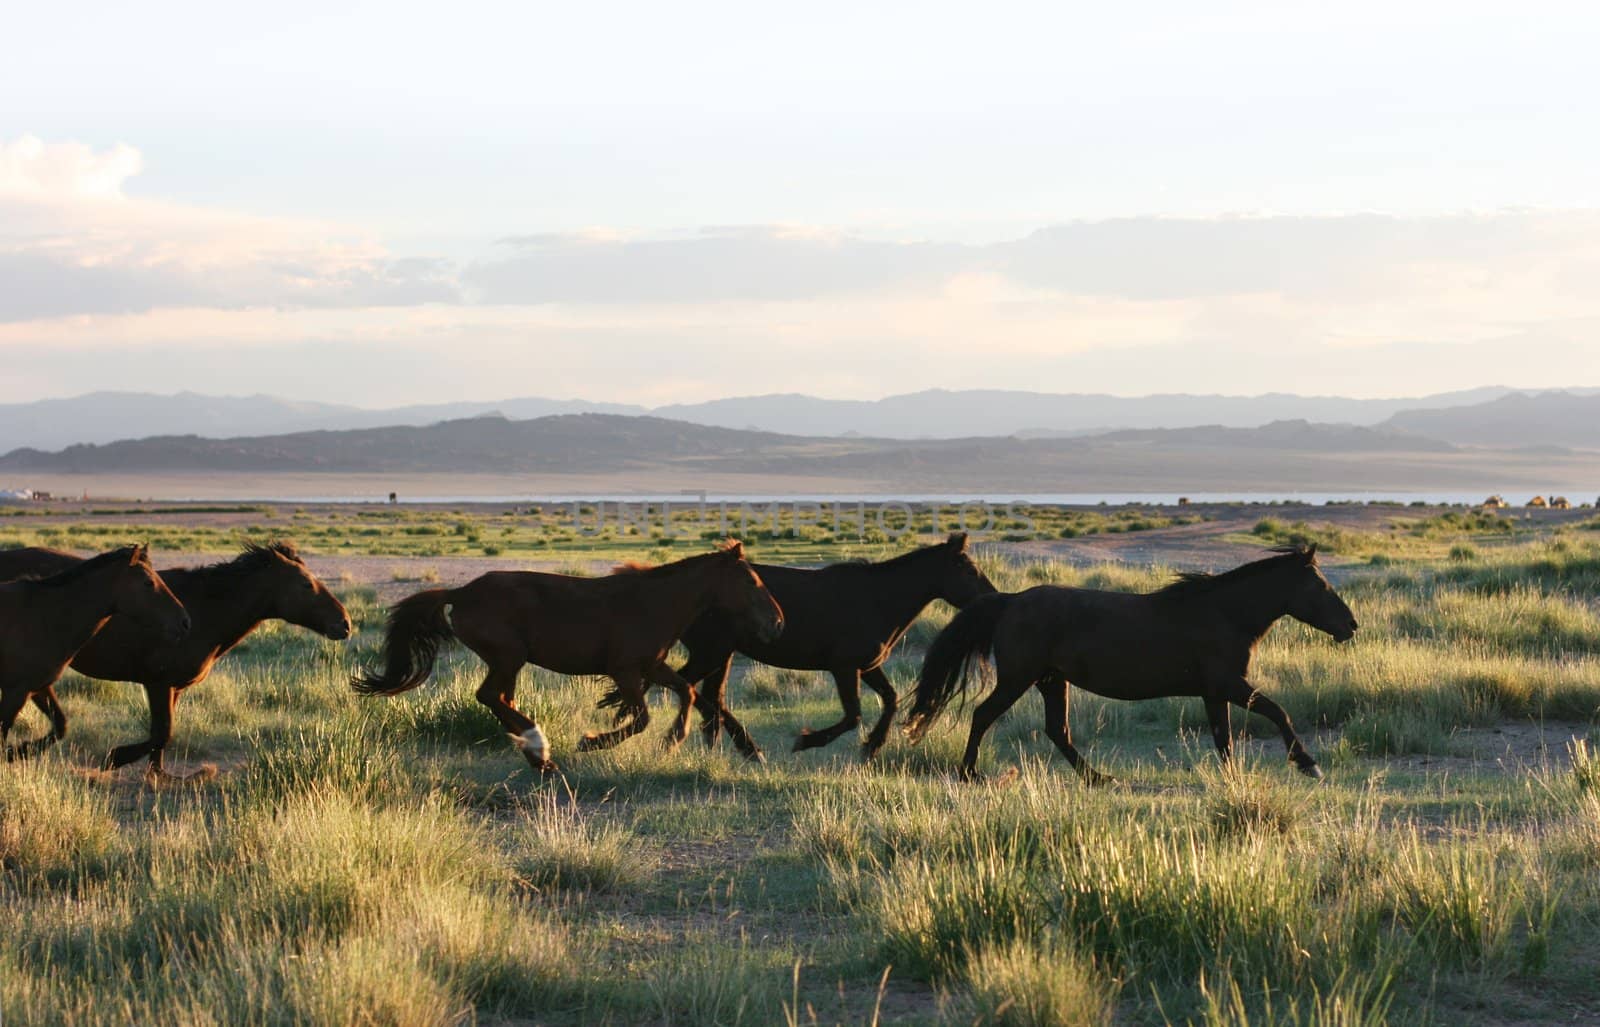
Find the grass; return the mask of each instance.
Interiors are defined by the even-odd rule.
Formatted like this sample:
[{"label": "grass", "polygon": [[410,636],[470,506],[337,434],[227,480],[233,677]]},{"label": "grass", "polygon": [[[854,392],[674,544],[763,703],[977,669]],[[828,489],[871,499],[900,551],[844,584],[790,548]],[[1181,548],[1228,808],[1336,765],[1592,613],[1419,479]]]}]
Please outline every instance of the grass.
[{"label": "grass", "polygon": [[[254,635],[180,706],[172,764],[216,763],[213,780],[163,790],[92,770],[108,747],[137,737],[144,715],[137,689],[69,677],[60,688],[74,731],[43,761],[0,767],[1,1021],[62,1023],[1241,1024],[1496,1023],[1585,1018],[1600,1012],[1600,778],[1591,733],[1600,721],[1600,548],[1589,533],[1502,541],[1478,530],[1471,560],[1448,554],[1461,541],[1432,524],[1399,564],[1342,571],[1337,582],[1364,625],[1356,643],[1341,647],[1285,621],[1261,644],[1254,678],[1293,715],[1329,774],[1319,785],[1295,775],[1271,729],[1235,714],[1239,758],[1219,766],[1197,702],[1120,704],[1074,693],[1071,718],[1079,747],[1123,784],[1088,790],[1051,751],[1032,695],[996,727],[984,752],[990,785],[954,781],[966,718],[949,717],[915,750],[896,740],[868,767],[847,738],[824,751],[789,753],[799,726],[832,723],[838,704],[827,676],[735,665],[730,700],[770,756],[764,767],[691,741],[669,751],[658,728],[610,752],[576,754],[579,735],[604,725],[597,682],[525,670],[518,699],[550,733],[562,777],[538,782],[470,694],[482,672],[470,654],[449,650],[429,686],[396,699],[358,700],[343,683],[351,668],[373,656],[384,611],[367,589],[341,589],[360,633],[343,647],[277,624]],[[1045,583],[1147,589],[1166,579],[1159,569],[1033,561],[986,566],[1002,589]],[[902,692],[948,610],[932,607],[888,666]],[[447,545],[503,536],[468,516],[450,517],[440,534],[402,537]],[[612,558],[604,548],[557,556],[592,567]],[[1542,749],[1506,739],[1548,737]],[[30,710],[19,731],[43,728]]]}]

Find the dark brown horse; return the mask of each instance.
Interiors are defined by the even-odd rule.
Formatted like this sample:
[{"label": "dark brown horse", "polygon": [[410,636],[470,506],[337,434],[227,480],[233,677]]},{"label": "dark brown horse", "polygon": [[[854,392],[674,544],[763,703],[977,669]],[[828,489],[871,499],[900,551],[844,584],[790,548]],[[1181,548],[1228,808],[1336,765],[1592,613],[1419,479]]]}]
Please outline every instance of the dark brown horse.
[{"label": "dark brown horse", "polygon": [[568,675],[610,675],[621,695],[619,720],[628,719],[618,730],[584,737],[580,750],[604,747],[646,729],[649,717],[644,690],[653,683],[670,688],[679,696],[679,712],[668,738],[675,744],[685,736],[693,687],[665,664],[667,654],[689,624],[709,610],[719,611],[762,638],[776,638],[783,629],[784,616],[735,541],[714,552],[655,567],[627,566],[606,577],[588,578],[536,572],[490,572],[458,588],[428,590],[404,599],[390,610],[382,673],[355,676],[351,686],[362,695],[394,695],[416,687],[430,677],[440,645],[455,637],[485,661],[489,672],[475,695],[501,722],[531,765],[541,771],[553,771],[544,734],[535,721],[516,708],[514,697],[520,668],[528,662]]},{"label": "dark brown horse", "polygon": [[[145,688],[150,710],[150,735],[146,741],[115,747],[105,760],[105,768],[119,767],[149,756],[149,774],[164,777],[163,754],[171,739],[174,711],[184,690],[203,681],[219,659],[264,621],[279,619],[338,641],[350,637],[351,623],[342,604],[305,565],[292,543],[276,542],[263,545],[247,544],[241,555],[230,561],[206,566],[163,570],[162,578],[188,611],[193,623],[189,634],[178,642],[165,641],[138,620],[121,615],[113,617],[72,659],[73,669],[89,677],[139,683]],[[50,573],[76,566],[81,560],[70,553],[36,548],[0,552],[0,580],[26,574]]]},{"label": "dark brown horse", "polygon": [[974,776],[983,733],[1031,687],[1038,687],[1044,699],[1047,736],[1089,783],[1102,780],[1072,746],[1067,713],[1068,683],[1106,697],[1131,700],[1185,696],[1202,697],[1215,743],[1224,760],[1231,756],[1230,704],[1258,713],[1277,725],[1292,760],[1305,775],[1321,777],[1320,767],[1299,740],[1285,711],[1250,685],[1248,669],[1255,646],[1276,621],[1287,615],[1344,642],[1356,633],[1358,622],[1318,569],[1314,549],[1288,548],[1220,575],[1188,574],[1158,592],[1141,595],[1042,585],[1020,593],[989,595],[971,603],[935,638],[924,662],[906,732],[915,743],[957,693],[964,692],[971,661],[993,654],[996,688],[976,707],[962,766],[963,776]]},{"label": "dark brown horse", "polygon": [[[714,744],[723,725],[744,755],[760,760],[760,749],[724,703],[725,685],[735,651],[774,667],[831,672],[845,713],[838,723],[818,731],[804,729],[794,744],[795,751],[827,745],[861,724],[860,682],[864,681],[881,697],[882,713],[862,746],[864,758],[871,758],[885,742],[896,712],[897,695],[881,667],[909,627],[929,604],[939,598],[959,609],[978,596],[996,591],[968,554],[966,533],[958,533],[941,542],[880,563],[843,563],[808,569],[759,564],[753,566],[785,613],[785,630],[777,640],[766,640],[715,610],[695,620],[681,639],[690,656],[678,673],[697,687],[696,700],[706,744]],[[621,697],[614,690],[600,704],[615,705]]]},{"label": "dark brown horse", "polygon": [[[7,760],[40,754],[65,736],[68,723],[52,687],[74,656],[114,614],[139,620],[167,640],[179,640],[190,628],[190,616],[152,568],[145,545],[123,548],[86,560],[61,573],[0,584],[0,743]],[[29,700],[51,720],[51,730],[44,736],[13,748],[7,739],[20,712]]]}]

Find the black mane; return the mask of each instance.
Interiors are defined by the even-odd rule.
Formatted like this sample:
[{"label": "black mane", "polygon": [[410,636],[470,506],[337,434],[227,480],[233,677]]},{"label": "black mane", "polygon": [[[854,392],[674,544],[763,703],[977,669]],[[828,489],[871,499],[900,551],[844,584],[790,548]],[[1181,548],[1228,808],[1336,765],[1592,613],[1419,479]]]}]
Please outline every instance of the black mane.
[{"label": "black mane", "polygon": [[247,542],[243,544],[241,553],[230,560],[191,568],[181,568],[183,572],[201,577],[208,587],[217,588],[230,587],[275,564],[280,556],[298,564],[302,560],[293,542],[274,540],[264,543]]},{"label": "black mane", "polygon": [[89,558],[68,569],[51,576],[22,579],[30,585],[41,588],[56,588],[69,586],[92,574],[116,564],[130,564],[133,560],[138,547],[130,545]]},{"label": "black mane", "polygon": [[1163,596],[1185,598],[1209,594],[1219,589],[1276,571],[1294,562],[1316,567],[1316,550],[1297,545],[1287,545],[1273,548],[1274,556],[1248,563],[1219,574],[1204,572],[1180,572],[1176,580],[1152,594]]},{"label": "black mane", "polygon": [[654,565],[632,561],[622,563],[613,568],[612,575],[633,575],[651,577],[669,576],[678,572],[725,555],[732,546],[725,544],[712,551],[683,558],[679,560],[659,565]]}]

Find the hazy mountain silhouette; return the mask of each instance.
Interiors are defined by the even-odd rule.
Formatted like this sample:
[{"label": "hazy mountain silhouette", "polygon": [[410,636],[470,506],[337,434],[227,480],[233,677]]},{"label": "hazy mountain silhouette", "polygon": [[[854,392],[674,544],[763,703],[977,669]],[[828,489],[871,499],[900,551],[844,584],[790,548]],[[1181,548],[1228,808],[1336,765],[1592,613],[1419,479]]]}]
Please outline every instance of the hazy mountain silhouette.
[{"label": "hazy mountain silhouette", "polygon": [[1556,447],[1600,449],[1600,396],[1589,390],[1506,394],[1489,402],[1454,409],[1408,410],[1395,414],[1384,422],[1382,427],[1394,431],[1422,435],[1465,445],[1511,448]]},{"label": "hazy mountain silhouette", "polygon": [[932,390],[869,401],[835,400],[795,394],[727,398],[704,403],[671,405],[650,410],[634,405],[530,397],[490,401],[445,402],[372,410],[337,404],[300,402],[268,396],[218,397],[185,392],[172,396],[107,391],[73,398],[0,405],[0,451],[24,447],[52,450],[77,443],[101,443],[160,435],[197,435],[218,438],[388,426],[423,425],[495,412],[516,419],[589,412],[654,416],[706,425],[823,437],[850,435],[903,439],[1022,435],[1047,438],[1120,429],[1173,428],[1204,424],[1243,428],[1294,419],[1372,426],[1405,411],[1467,406],[1507,395],[1509,389],[1495,387],[1402,400],[1371,400],[1277,394],[1248,397],[1184,395],[1125,397],[990,390]]}]

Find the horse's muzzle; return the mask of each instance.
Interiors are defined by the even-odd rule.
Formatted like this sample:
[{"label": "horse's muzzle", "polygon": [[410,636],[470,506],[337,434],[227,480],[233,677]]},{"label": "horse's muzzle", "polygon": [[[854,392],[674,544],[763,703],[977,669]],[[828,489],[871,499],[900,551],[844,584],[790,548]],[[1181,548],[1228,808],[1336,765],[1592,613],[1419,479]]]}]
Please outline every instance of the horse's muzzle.
[{"label": "horse's muzzle", "polygon": [[764,620],[759,623],[756,630],[757,636],[761,642],[770,644],[776,641],[781,637],[784,627],[784,620],[780,617],[772,620]]},{"label": "horse's muzzle", "polygon": [[190,631],[192,622],[189,613],[183,612],[179,619],[168,624],[164,632],[167,643],[175,643],[184,639]]},{"label": "horse's muzzle", "polygon": [[352,634],[352,624],[347,618],[333,624],[323,632],[324,636],[330,640],[341,641],[350,638]]}]

